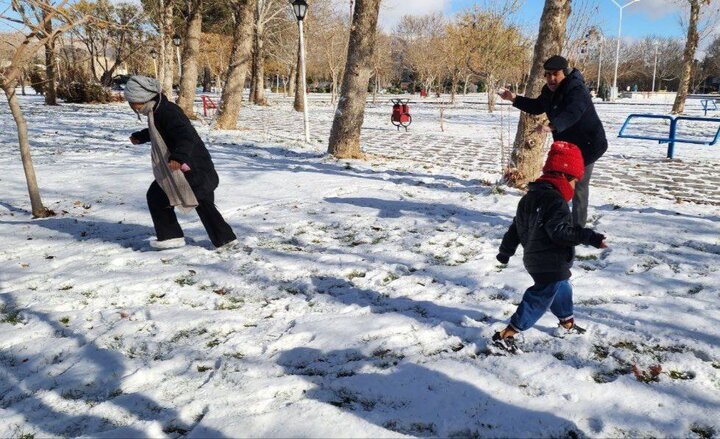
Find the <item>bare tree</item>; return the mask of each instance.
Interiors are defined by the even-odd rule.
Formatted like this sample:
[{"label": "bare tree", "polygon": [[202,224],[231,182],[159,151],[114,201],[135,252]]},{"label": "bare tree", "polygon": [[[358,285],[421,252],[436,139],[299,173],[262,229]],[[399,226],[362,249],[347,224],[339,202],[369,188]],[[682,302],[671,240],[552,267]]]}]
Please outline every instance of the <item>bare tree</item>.
[{"label": "bare tree", "polygon": [[202,32],[203,0],[185,0],[186,24],[183,50],[180,86],[177,103],[189,119],[195,119],[194,103],[198,76],[198,62]]},{"label": "bare tree", "polygon": [[519,28],[511,24],[510,19],[514,13],[518,10],[519,4],[517,0],[505,0],[500,2],[485,2],[482,6],[478,5],[460,15],[458,25],[455,29],[457,43],[463,46],[455,56],[460,56],[464,53],[464,58],[467,67],[475,75],[485,80],[488,96],[488,111],[493,112],[496,101],[497,82],[512,75],[521,77],[523,73],[523,62],[527,48]]},{"label": "bare tree", "polygon": [[709,5],[711,0],[687,0],[690,7],[690,11],[688,19],[688,28],[685,49],[683,55],[683,65],[681,73],[680,84],[672,110],[672,114],[679,114],[684,112],[685,103],[688,93],[692,77],[693,64],[695,59],[695,55],[699,42],[699,36],[698,25],[700,18],[701,8],[703,4]]},{"label": "bare tree", "polygon": [[360,146],[360,134],[363,121],[369,82],[372,71],[372,61],[375,45],[377,24],[381,0],[356,0],[351,28],[348,53],[343,80],[342,93],[334,119],[327,152],[339,158],[363,158]]},{"label": "bare tree", "polygon": [[[562,52],[562,46],[565,40],[566,24],[571,11],[571,0],[545,0],[544,8],[540,21],[539,31],[533,54],[533,61],[527,86],[526,95],[531,96],[538,92],[543,86],[543,64],[546,59]],[[535,132],[535,127],[546,121],[546,115],[534,116],[522,112],[519,122],[509,167],[505,177],[509,185],[517,187],[524,187],[538,175],[542,166],[546,134],[539,134]]]},{"label": "bare tree", "polygon": [[316,0],[313,4],[313,9],[306,19],[306,27],[308,31],[308,38],[313,43],[307,45],[308,71],[314,76],[329,80],[331,87],[331,103],[336,102],[339,85],[347,59],[349,28],[347,18],[344,13],[346,9],[337,5],[331,0]]},{"label": "bare tree", "polygon": [[[55,49],[56,38],[48,38],[44,46],[45,52],[45,63],[46,77],[44,97],[45,104],[53,106],[58,105],[57,100],[57,91],[56,86],[57,82],[56,73],[56,47]],[[53,35],[53,28],[52,19],[44,19],[45,23],[44,27],[45,35]],[[43,11],[43,15],[47,15],[47,11]]]},{"label": "bare tree", "polygon": [[252,53],[252,35],[254,23],[255,0],[232,0],[234,21],[233,44],[225,84],[223,89],[216,128],[221,129],[236,129],[240,110],[242,103],[242,98],[246,77],[250,66]]},{"label": "bare tree", "polygon": [[[88,53],[89,69],[94,79],[106,86],[110,86],[115,72],[144,47],[144,35],[143,28],[145,17],[137,5],[126,3],[111,3],[107,0],[99,0],[95,2],[81,0],[73,5],[73,12],[79,16],[88,15],[94,17],[93,22],[74,28],[71,34],[71,38],[77,37],[85,47]],[[74,50],[74,45],[71,39],[70,50]]]},{"label": "bare tree", "polygon": [[[9,64],[0,70],[0,85],[8,101],[9,106],[17,127],[19,146],[28,189],[33,217],[47,217],[55,214],[43,205],[31,156],[27,124],[16,95],[16,90],[20,77],[36,53],[50,40],[90,17],[84,17],[75,21],[71,20],[67,10],[67,0],[62,0],[56,5],[50,5],[47,1],[33,0],[12,0],[11,4],[5,9],[0,9],[0,21],[23,27],[25,36],[22,42],[14,48]],[[47,33],[47,22],[56,18],[64,20],[64,23],[54,27],[52,33]]]},{"label": "bare tree", "polygon": [[267,55],[265,46],[268,30],[271,30],[275,21],[281,20],[287,13],[287,0],[256,0],[255,25],[254,29],[253,50],[253,59],[251,77],[252,86],[250,92],[250,101],[259,105],[267,105],[267,100],[265,96],[265,59]]},{"label": "bare tree", "polygon": [[413,71],[416,81],[420,82],[425,90],[429,91],[440,75],[442,75],[447,61],[447,55],[444,51],[441,43],[445,36],[445,18],[439,13],[422,16],[403,16],[394,31],[395,37],[402,43],[404,50],[402,61],[403,67]]}]

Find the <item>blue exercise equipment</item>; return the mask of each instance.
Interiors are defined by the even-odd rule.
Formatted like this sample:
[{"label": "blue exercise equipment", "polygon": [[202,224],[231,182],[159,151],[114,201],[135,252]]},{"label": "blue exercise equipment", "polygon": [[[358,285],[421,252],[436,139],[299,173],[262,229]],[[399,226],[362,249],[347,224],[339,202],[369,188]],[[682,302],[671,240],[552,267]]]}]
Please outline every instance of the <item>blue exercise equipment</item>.
[{"label": "blue exercise equipment", "polygon": [[712,106],[712,110],[718,110],[718,108],[717,104],[720,103],[720,99],[702,99],[701,102],[704,112],[704,116],[707,116],[707,113],[710,108],[711,104]]},{"label": "blue exercise equipment", "polygon": [[[673,159],[675,143],[682,143],[706,145],[711,146],[716,144],[720,138],[720,118],[714,118],[678,116],[647,114],[629,114],[617,136],[621,138],[625,138],[645,140],[654,140],[661,144],[668,143],[667,158]],[[689,121],[710,122],[718,124],[718,128],[714,136],[711,141],[706,140],[686,139],[677,136],[677,127],[678,123],[683,121]],[[668,135],[664,137],[648,135],[625,134],[626,129],[632,119],[653,119],[668,120],[670,123],[670,130]]]}]

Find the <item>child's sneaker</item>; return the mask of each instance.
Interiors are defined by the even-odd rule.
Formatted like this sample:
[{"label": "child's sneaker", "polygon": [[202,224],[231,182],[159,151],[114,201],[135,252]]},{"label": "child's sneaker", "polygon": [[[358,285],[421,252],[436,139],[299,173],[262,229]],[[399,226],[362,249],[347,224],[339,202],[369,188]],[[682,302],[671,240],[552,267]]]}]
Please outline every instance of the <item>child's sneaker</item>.
[{"label": "child's sneaker", "polygon": [[516,354],[522,352],[517,345],[514,337],[502,337],[500,332],[496,332],[492,338],[492,346],[511,354]]},{"label": "child's sneaker", "polygon": [[562,322],[558,324],[553,334],[554,336],[559,338],[563,338],[569,335],[583,335],[587,330],[583,328],[574,323],[574,320],[571,320],[571,326],[568,328],[564,326]]}]

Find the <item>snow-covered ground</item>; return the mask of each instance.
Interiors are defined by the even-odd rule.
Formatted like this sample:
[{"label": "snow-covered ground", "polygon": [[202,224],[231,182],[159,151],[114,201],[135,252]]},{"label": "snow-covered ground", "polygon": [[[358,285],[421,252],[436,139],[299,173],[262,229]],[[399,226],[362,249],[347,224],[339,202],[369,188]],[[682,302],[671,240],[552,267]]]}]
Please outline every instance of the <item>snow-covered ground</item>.
[{"label": "snow-covered ground", "polygon": [[[664,145],[614,138],[626,114],[633,112],[668,112],[669,103],[597,105],[612,141],[591,196],[591,226],[608,236],[609,249],[580,248],[573,276],[577,320],[589,328],[588,335],[564,340],[550,336],[556,322],[549,314],[523,336],[520,356],[496,356],[487,351],[488,338],[505,324],[530,282],[518,254],[506,268],[497,264],[494,254],[522,193],[493,185],[519,113],[505,106],[489,115],[479,99],[445,109],[445,133],[439,129],[437,104],[415,104],[411,133],[399,133],[390,125],[388,103],[370,105],[364,133],[365,148],[375,152],[368,161],[337,161],[323,154],[334,108],[318,100],[312,105],[313,147],[298,145],[300,119],[286,99],[275,99],[272,108],[243,108],[238,132],[218,132],[198,123],[221,176],[216,202],[240,238],[240,250],[214,251],[195,213],[180,216],[190,246],[165,252],[151,251],[152,228],[144,194],[152,179],[147,145],[131,146],[126,137],[143,125],[125,105],[44,107],[37,97],[24,97],[22,103],[30,124],[34,158],[44,202],[59,216],[32,221],[13,123],[6,104],[0,105],[0,150],[6,159],[0,178],[0,437],[90,436],[95,437],[386,437],[401,436],[482,437],[718,437],[720,429],[720,204],[695,204],[653,194],[633,169],[646,166],[650,155],[669,174],[677,171],[664,160]],[[499,166],[480,169],[431,160],[422,132],[429,143],[460,147],[468,139],[484,144]],[[693,178],[712,182],[720,161],[720,147],[679,145],[676,152]],[[428,160],[389,159],[376,151],[392,140],[405,141]],[[688,184],[688,198],[703,199],[705,187]],[[612,171],[620,183],[627,172],[626,186],[599,184]],[[695,101],[689,111],[701,114]]]}]

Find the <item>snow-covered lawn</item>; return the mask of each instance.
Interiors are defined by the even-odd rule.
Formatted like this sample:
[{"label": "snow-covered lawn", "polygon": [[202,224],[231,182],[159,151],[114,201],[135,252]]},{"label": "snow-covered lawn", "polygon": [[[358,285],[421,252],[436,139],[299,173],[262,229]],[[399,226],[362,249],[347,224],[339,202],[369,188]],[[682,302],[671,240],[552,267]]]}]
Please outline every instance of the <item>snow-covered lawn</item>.
[{"label": "snow-covered lawn", "polygon": [[[179,217],[191,244],[183,249],[155,253],[147,244],[153,233],[144,194],[152,179],[147,145],[131,146],[126,137],[143,126],[125,105],[44,107],[36,97],[21,101],[30,122],[34,157],[44,200],[59,216],[32,221],[13,123],[6,105],[0,106],[0,150],[5,158],[0,184],[0,437],[90,436],[95,437],[319,437],[439,436],[444,437],[718,437],[720,425],[720,206],[677,202],[645,193],[594,186],[591,198],[591,225],[608,236],[609,250],[580,248],[573,276],[577,320],[589,328],[588,335],[564,340],[550,336],[556,323],[550,314],[524,335],[521,355],[491,356],[486,345],[491,334],[504,326],[531,280],[517,255],[506,268],[495,262],[496,249],[522,193],[495,186],[493,173],[407,160],[336,161],[323,155],[324,145],[304,149],[292,140],[299,134],[248,126],[237,132],[218,132],[199,125],[221,176],[216,202],[240,238],[240,250],[214,251],[195,213]],[[500,120],[477,104],[447,110],[446,133],[439,133],[435,108],[418,107],[414,131],[431,130],[451,142],[459,134],[498,143],[498,131],[484,128]],[[617,126],[634,107],[598,105],[612,142],[604,167],[626,165],[647,152],[664,156],[664,146],[616,141]],[[718,169],[720,148],[681,146],[677,152]],[[391,136],[387,107],[371,107],[366,127]],[[332,106],[314,104],[313,128],[329,131]],[[271,109],[281,121],[299,121],[285,100]],[[503,130],[512,131],[518,113],[503,107]],[[263,117],[271,110],[245,107],[240,117]],[[660,365],[657,377],[649,370]]]}]

